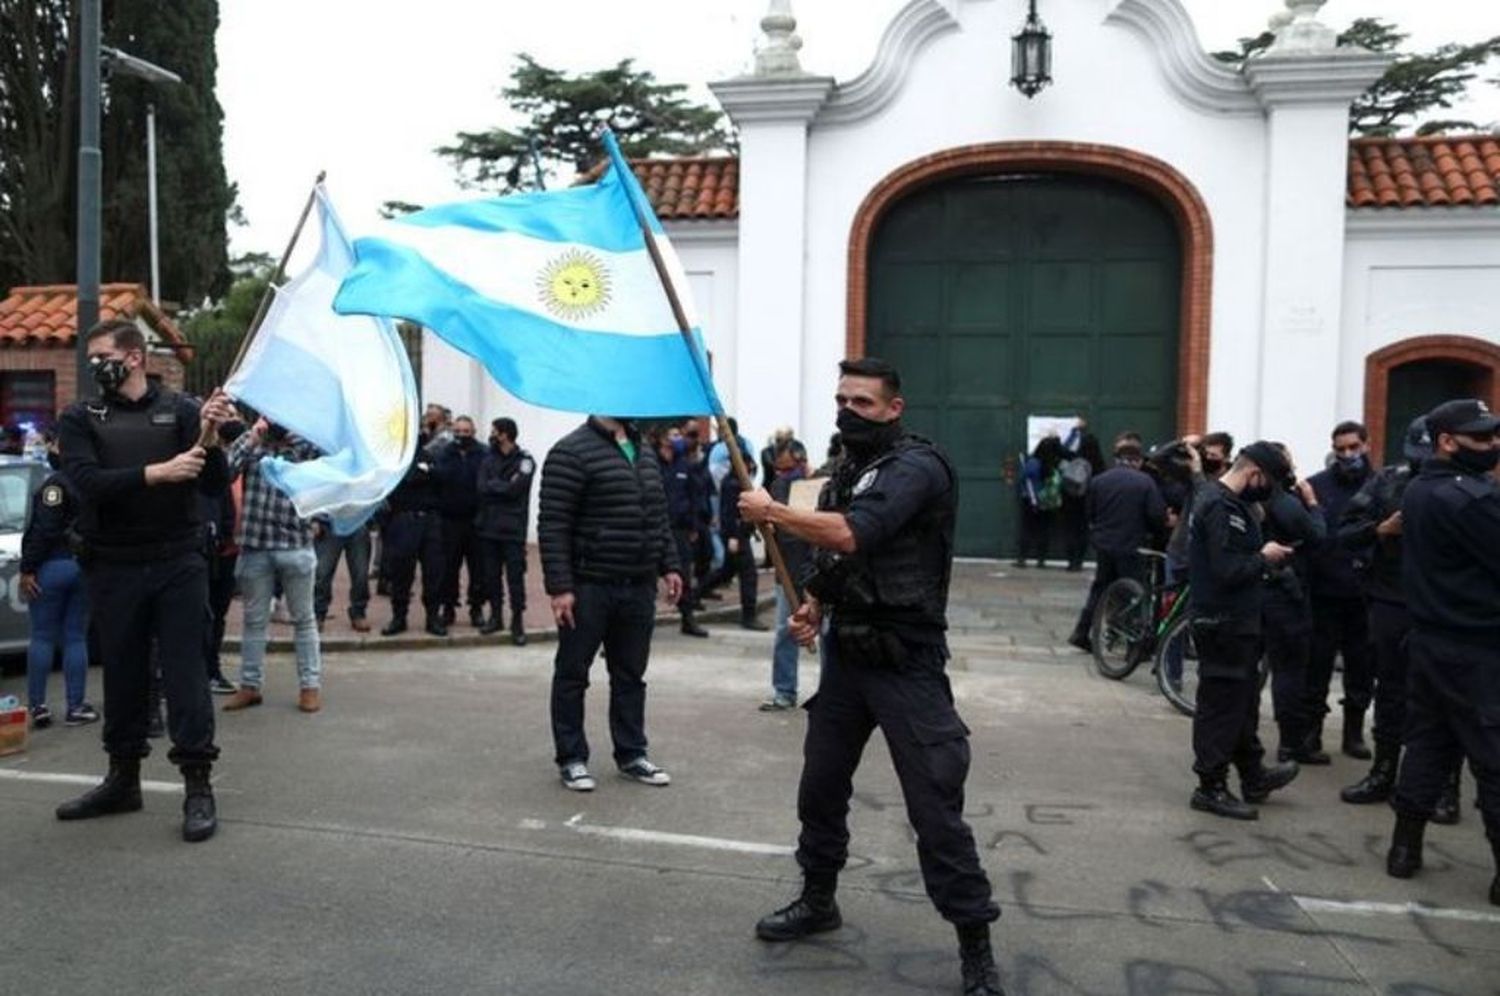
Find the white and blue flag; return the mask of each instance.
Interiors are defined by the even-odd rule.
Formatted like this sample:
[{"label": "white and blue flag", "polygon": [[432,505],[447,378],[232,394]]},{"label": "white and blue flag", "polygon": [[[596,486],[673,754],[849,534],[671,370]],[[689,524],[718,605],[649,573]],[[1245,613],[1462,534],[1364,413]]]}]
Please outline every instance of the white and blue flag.
[{"label": "white and blue flag", "polygon": [[418,397],[410,362],[394,325],[386,318],[340,315],[333,310],[334,295],[354,263],[353,250],[321,184],[314,191],[322,243],[315,260],[305,271],[275,291],[273,301],[239,368],[225,385],[225,392],[324,451],[319,459],[297,463],[270,456],[260,466],[270,481],[288,496],[302,517],[327,516],[335,532],[345,536],[361,526],[408,471],[417,445]]},{"label": "white and blue flag", "polygon": [[[356,264],[344,281],[333,306],[341,313],[398,316],[423,324],[455,348],[477,359],[503,387],[520,399],[543,407],[616,416],[695,415],[722,412],[706,363],[703,339],[691,310],[682,268],[634,175],[611,135],[604,136],[610,164],[598,183],[552,192],[527,193],[429,208],[392,221],[375,236],[355,240]],[[692,333],[684,337],[650,254],[649,234],[681,300]]]}]

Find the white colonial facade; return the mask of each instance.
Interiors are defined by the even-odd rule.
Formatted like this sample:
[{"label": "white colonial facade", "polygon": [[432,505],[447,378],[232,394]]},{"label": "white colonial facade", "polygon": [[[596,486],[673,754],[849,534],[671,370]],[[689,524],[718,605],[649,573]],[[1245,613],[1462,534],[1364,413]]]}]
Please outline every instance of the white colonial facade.
[{"label": "white colonial facade", "polygon": [[[1288,0],[1275,45],[1237,73],[1206,56],[1179,0],[1044,0],[1039,9],[1053,35],[1052,84],[1031,100],[1010,87],[1010,38],[1026,12],[1023,0],[912,0],[894,18],[868,71],[848,82],[819,76],[800,67],[790,2],[772,2],[755,73],[711,86],[740,133],[739,161],[689,161],[638,167],[687,268],[723,399],[753,440],[789,424],[816,449],[833,429],[832,386],[838,360],[871,352],[900,360],[923,427],[956,453],[973,502],[998,502],[1026,414],[1084,413],[1102,434],[1137,427],[1154,436],[1211,429],[1287,441],[1304,466],[1322,462],[1331,425],[1343,418],[1368,418],[1380,445],[1407,408],[1449,389],[1494,394],[1500,385],[1500,148],[1493,136],[1349,143],[1348,103],[1384,71],[1385,57],[1335,45],[1334,32],[1317,20],[1323,0]],[[513,414],[537,455],[578,418],[527,409],[429,336],[423,374],[427,396],[479,415]],[[970,530],[969,552],[980,552],[998,537],[996,523]]]}]

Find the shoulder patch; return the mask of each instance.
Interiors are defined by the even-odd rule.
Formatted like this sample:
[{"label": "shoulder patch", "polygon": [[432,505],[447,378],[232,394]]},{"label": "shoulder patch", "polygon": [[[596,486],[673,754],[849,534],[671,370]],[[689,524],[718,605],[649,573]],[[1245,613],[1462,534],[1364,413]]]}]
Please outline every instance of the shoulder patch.
[{"label": "shoulder patch", "polygon": [[55,507],[62,504],[64,497],[63,489],[59,485],[53,484],[48,484],[42,489],[41,498],[43,505],[50,507]]},{"label": "shoulder patch", "polygon": [[1247,523],[1244,517],[1232,512],[1228,517],[1228,525],[1236,531],[1242,533],[1247,532]]},{"label": "shoulder patch", "polygon": [[857,480],[852,489],[852,494],[856,496],[861,494],[873,486],[878,476],[879,467],[867,471]]},{"label": "shoulder patch", "polygon": [[520,464],[520,471],[524,474],[530,474],[534,472],[535,466],[534,461],[529,457],[523,459]]}]

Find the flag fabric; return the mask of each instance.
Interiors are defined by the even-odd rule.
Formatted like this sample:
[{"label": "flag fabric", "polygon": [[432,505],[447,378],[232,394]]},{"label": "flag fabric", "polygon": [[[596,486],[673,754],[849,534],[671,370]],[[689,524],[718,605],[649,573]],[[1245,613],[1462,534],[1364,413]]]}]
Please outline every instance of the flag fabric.
[{"label": "flag fabric", "polygon": [[[455,348],[477,359],[510,394],[541,407],[627,417],[721,413],[681,266],[634,175],[611,135],[605,134],[609,165],[597,183],[557,191],[520,194],[433,207],[393,220],[373,236],[355,240],[356,265],[344,280],[333,306],[341,313],[399,316],[424,325]],[[650,254],[648,236],[663,261],[682,304],[691,332],[684,337]]]},{"label": "flag fabric", "polygon": [[327,516],[337,534],[345,536],[361,527],[408,470],[417,446],[418,395],[410,362],[394,325],[383,317],[339,315],[331,307],[339,285],[354,264],[353,249],[321,184],[314,191],[322,244],[312,265],[274,293],[273,301],[241,364],[225,386],[226,392],[320,449],[324,456],[297,464],[272,456],[260,464],[268,479],[288,496],[302,517]]}]

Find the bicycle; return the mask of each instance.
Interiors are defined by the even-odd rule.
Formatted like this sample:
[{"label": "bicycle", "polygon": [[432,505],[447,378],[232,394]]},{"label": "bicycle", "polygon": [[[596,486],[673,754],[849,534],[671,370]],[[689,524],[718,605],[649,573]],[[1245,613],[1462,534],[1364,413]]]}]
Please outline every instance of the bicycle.
[{"label": "bicycle", "polygon": [[1096,669],[1104,676],[1113,680],[1124,680],[1144,661],[1153,658],[1162,640],[1186,614],[1188,586],[1167,586],[1164,581],[1166,557],[1162,552],[1144,548],[1137,551],[1151,565],[1144,578],[1124,577],[1116,579],[1105,590],[1096,609],[1091,629],[1091,639]]}]

